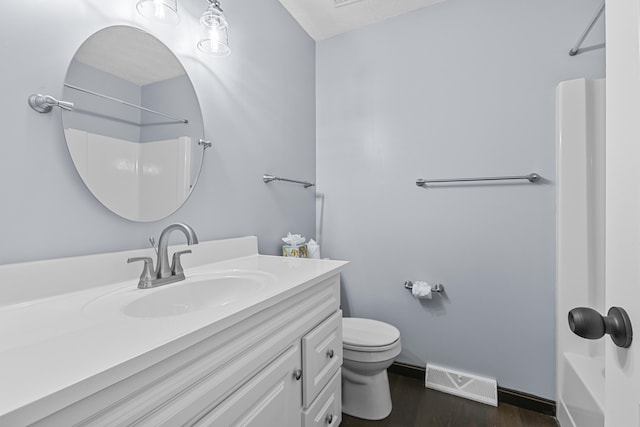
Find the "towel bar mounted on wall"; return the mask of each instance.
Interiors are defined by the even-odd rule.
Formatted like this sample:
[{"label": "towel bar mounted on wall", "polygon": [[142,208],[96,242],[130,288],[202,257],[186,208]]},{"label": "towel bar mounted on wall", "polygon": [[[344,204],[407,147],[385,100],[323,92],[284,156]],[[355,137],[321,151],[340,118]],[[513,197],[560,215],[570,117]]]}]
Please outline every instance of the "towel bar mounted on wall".
[{"label": "towel bar mounted on wall", "polygon": [[96,92],[83,88],[69,84],[65,83],[64,86],[72,89],[105,99],[125,105],[134,108],[154,114],[160,116],[175,120],[179,122],[186,124],[190,122],[186,119],[178,117],[151,109],[138,105],[116,98]]},{"label": "towel bar mounted on wall", "polygon": [[514,180],[527,180],[532,183],[538,182],[541,178],[539,174],[535,173],[530,173],[532,174],[521,176],[509,176],[487,177],[465,178],[437,179],[420,179],[422,178],[416,180],[416,185],[420,187],[426,186],[426,184],[435,183],[469,182],[482,181],[491,181]]},{"label": "towel bar mounted on wall", "polygon": [[34,111],[41,113],[47,113],[51,111],[54,106],[60,107],[60,108],[68,111],[72,111],[74,107],[74,103],[58,100],[52,96],[48,95],[36,94],[31,94],[28,99],[28,103]]},{"label": "towel bar mounted on wall", "polygon": [[[28,102],[32,109],[40,113],[49,113],[55,105],[65,110],[70,111],[74,110],[74,103],[58,100],[49,95],[34,94],[29,96]],[[96,92],[68,84],[63,85],[75,90],[89,94],[115,102],[134,108],[177,121],[181,123],[188,124],[188,120],[131,103]]]},{"label": "towel bar mounted on wall", "polygon": [[310,182],[295,180],[284,178],[279,177],[267,174],[263,175],[263,180],[266,184],[272,181],[282,181],[300,184],[304,186],[304,188],[308,188],[314,186],[315,186],[315,184]]}]

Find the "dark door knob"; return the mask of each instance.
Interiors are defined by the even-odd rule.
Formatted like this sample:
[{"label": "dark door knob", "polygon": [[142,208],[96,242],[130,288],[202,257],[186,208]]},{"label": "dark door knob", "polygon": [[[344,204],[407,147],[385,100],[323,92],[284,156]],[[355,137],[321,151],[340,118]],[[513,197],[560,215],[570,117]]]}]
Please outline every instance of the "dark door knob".
[{"label": "dark door knob", "polygon": [[590,308],[583,307],[579,307],[571,310],[568,315],[568,319],[570,330],[577,335],[587,339],[598,339],[608,333],[616,345],[623,348],[627,348],[631,345],[632,339],[632,329],[629,317],[625,310],[619,307],[611,307],[606,317],[602,316],[596,311]]}]

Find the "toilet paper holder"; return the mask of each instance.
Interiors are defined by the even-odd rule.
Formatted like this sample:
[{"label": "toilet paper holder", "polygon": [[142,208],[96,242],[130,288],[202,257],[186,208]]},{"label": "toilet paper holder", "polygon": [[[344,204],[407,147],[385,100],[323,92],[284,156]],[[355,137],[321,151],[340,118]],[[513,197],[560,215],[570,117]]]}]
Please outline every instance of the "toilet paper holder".
[{"label": "toilet paper holder", "polygon": [[[431,285],[431,291],[435,293],[440,293],[444,291],[444,285],[440,284],[441,283],[437,283],[433,285]],[[412,290],[413,288],[413,282],[411,281],[405,281],[404,286],[407,289]]]}]

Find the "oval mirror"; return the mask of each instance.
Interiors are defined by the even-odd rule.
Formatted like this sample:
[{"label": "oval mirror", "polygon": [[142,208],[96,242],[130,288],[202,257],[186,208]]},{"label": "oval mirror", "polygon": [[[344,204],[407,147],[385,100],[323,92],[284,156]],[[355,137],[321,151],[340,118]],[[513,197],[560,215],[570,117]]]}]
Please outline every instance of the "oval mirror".
[{"label": "oval mirror", "polygon": [[155,37],[139,29],[126,26],[112,26],[99,31],[87,39],[77,51],[68,69],[63,90],[63,99],[74,103],[73,111],[62,111],[63,125],[68,148],[78,173],[91,192],[102,204],[115,213],[130,220],[145,222],[159,220],[173,213],[186,201],[195,185],[200,172],[206,146],[199,143],[204,135],[203,119],[196,93],[186,72],[174,54]]}]

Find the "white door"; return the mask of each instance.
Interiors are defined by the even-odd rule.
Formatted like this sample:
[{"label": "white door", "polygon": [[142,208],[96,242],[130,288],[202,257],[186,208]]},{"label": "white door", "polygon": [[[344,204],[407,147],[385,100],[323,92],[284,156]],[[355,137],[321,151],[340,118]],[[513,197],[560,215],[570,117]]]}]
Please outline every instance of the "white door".
[{"label": "white door", "polygon": [[230,426],[239,427],[300,427],[302,422],[301,410],[302,404],[301,365],[301,348],[299,342],[295,342],[282,354],[223,402],[197,422],[196,426],[207,427],[226,427]]},{"label": "white door", "polygon": [[606,381],[605,422],[606,427],[640,427],[640,59],[639,42],[640,0],[608,0],[606,4],[606,122],[606,305],[622,307],[627,311],[636,335],[630,347],[626,349],[615,346],[610,338],[606,337],[605,362]]}]

